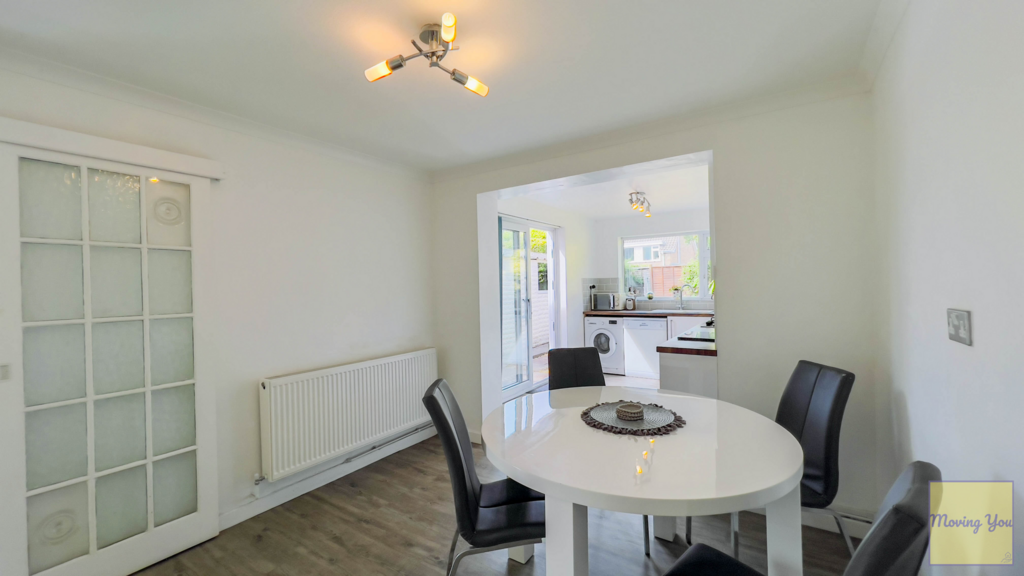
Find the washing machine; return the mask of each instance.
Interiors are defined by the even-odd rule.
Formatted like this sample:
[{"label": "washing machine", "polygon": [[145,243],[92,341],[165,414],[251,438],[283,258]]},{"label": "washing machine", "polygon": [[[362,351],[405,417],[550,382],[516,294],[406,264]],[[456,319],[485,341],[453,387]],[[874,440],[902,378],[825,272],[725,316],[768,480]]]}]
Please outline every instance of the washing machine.
[{"label": "washing machine", "polygon": [[604,373],[620,375],[625,375],[624,345],[624,323],[623,318],[587,316],[585,322],[585,345],[594,347],[599,351]]}]

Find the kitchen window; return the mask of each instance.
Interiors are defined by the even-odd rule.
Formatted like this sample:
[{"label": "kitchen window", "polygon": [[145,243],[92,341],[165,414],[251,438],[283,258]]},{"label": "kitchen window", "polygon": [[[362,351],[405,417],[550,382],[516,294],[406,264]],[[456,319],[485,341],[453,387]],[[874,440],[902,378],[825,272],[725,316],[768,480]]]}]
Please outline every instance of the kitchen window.
[{"label": "kitchen window", "polygon": [[681,288],[683,298],[709,298],[711,281],[711,241],[708,231],[701,232],[622,239],[623,269],[623,285],[626,290],[644,296],[651,294],[656,298],[675,298],[674,289]]}]

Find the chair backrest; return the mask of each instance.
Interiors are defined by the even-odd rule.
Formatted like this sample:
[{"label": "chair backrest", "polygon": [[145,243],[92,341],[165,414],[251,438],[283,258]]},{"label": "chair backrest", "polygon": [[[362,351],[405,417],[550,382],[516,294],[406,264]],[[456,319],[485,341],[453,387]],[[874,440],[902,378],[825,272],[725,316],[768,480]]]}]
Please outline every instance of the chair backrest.
[{"label": "chair backrest", "polygon": [[805,455],[803,484],[823,497],[824,506],[831,504],[839,489],[839,439],[844,412],[855,378],[854,374],[844,370],[807,361],[801,360],[794,371],[781,398],[776,417],[776,422],[791,432],[800,442]]},{"label": "chair backrest", "polygon": [[910,464],[890,489],[875,519],[873,526],[857,549],[843,576],[917,576],[928,546],[930,533],[930,482],[941,481],[941,473],[937,467],[930,463],[918,461]]},{"label": "chair backrest", "polygon": [[553,349],[549,351],[549,389],[554,390],[568,388],[590,386],[605,386],[605,381],[599,351],[593,347],[584,347],[580,348],[571,348]]},{"label": "chair backrest", "polygon": [[452,484],[458,528],[463,537],[469,541],[474,533],[479,510],[479,501],[481,486],[476,471],[471,442],[465,420],[453,393],[444,379],[437,379],[427,390],[423,398],[423,402],[440,437],[445,454]]}]

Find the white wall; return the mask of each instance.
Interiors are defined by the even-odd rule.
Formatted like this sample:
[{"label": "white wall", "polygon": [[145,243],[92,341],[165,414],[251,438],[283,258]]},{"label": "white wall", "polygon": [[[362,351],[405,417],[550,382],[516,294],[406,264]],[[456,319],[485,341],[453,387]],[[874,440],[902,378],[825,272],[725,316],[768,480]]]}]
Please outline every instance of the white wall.
[{"label": "white wall", "polygon": [[[1024,3],[1013,1],[969,3],[950,0],[912,1],[887,55],[873,94],[880,238],[887,275],[878,283],[888,300],[877,393],[880,461],[879,490],[884,490],[904,465],[919,458],[939,465],[946,479],[1024,481],[1024,461],[1021,457],[1024,351],[1024,161],[1024,35]],[[947,340],[945,317],[947,307],[972,310],[975,344],[970,348]],[[936,574],[984,573],[978,568],[934,568]],[[1024,509],[1021,485],[1015,487],[1016,510]],[[1018,529],[1015,539],[1018,552],[1024,535]]]},{"label": "white wall", "polygon": [[549,206],[535,201],[526,196],[516,196],[509,198],[500,198],[497,205],[499,213],[506,214],[559,226],[564,231],[566,264],[565,269],[567,288],[567,305],[566,321],[567,345],[571,347],[583,346],[584,338],[584,327],[582,319],[586,294],[582,293],[581,279],[590,276],[591,262],[594,255],[590,245],[592,238],[591,221],[581,215]]},{"label": "white wall", "polygon": [[713,172],[715,228],[717,247],[716,307],[720,331],[719,382],[722,398],[773,417],[783,389],[797,361],[806,358],[847,368],[859,376],[846,415],[841,446],[843,482],[837,504],[854,510],[871,511],[875,505],[873,376],[877,310],[877,254],[869,232],[873,226],[869,110],[866,95],[829,100],[647,137],[597,139],[533,152],[526,161],[519,157],[441,175],[432,188],[434,243],[447,249],[435,251],[435,266],[451,274],[435,280],[440,369],[457,394],[471,429],[481,424],[479,301],[476,234],[476,194],[572,175],[709,150],[714,152]]},{"label": "white wall", "polygon": [[595,220],[592,228],[593,266],[593,276],[604,278],[618,277],[622,274],[619,268],[619,238],[640,236],[650,234],[667,234],[679,232],[710,231],[710,217],[709,210],[705,208],[662,213],[659,212],[648,218],[636,214],[624,217]]},{"label": "white wall", "polygon": [[429,258],[430,254],[427,185],[424,176],[333,154],[308,151],[303,147],[253,136],[0,70],[0,116],[13,118],[217,160],[228,169],[227,179],[212,184],[212,220],[218,227],[215,238],[196,239],[197,249],[211,251],[218,271],[212,280],[209,322],[216,326],[218,367],[206,380],[217,387],[220,500],[221,512],[229,512],[250,500],[254,474],[260,471],[257,381],[263,377],[374,358],[431,346],[433,322]]}]

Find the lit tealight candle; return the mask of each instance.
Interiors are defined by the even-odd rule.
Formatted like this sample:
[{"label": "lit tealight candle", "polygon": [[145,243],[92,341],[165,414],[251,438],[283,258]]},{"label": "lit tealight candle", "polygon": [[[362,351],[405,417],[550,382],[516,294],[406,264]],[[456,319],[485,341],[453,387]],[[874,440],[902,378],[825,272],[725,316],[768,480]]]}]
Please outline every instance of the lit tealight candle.
[{"label": "lit tealight candle", "polygon": [[634,476],[636,485],[639,485],[643,480],[645,473],[646,461],[641,459],[637,459],[635,467],[636,472]]}]

